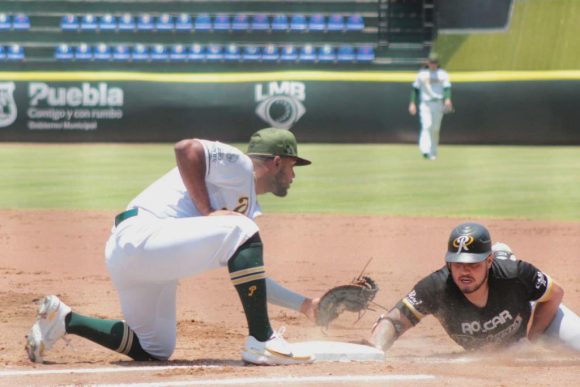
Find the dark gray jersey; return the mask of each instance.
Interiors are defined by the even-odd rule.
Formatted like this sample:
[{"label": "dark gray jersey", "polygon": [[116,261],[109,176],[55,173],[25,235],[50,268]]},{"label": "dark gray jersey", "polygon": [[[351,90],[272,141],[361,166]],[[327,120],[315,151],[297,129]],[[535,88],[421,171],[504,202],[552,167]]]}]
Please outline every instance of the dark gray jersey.
[{"label": "dark gray jersey", "polygon": [[435,316],[452,339],[465,349],[477,349],[489,345],[496,346],[507,345],[527,336],[527,327],[531,314],[531,301],[540,301],[548,296],[551,288],[552,280],[530,263],[522,261],[503,260],[495,259],[489,271],[489,294],[486,306],[481,308],[471,303],[455,284],[447,267],[442,268],[418,282],[410,293],[397,304],[397,308],[415,325],[425,316],[431,314]]}]

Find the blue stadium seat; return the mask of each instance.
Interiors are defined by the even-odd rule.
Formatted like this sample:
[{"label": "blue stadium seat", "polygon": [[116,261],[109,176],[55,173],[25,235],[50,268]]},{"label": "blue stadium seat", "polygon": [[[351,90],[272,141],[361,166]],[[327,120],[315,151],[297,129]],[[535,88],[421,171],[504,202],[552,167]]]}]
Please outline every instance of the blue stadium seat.
[{"label": "blue stadium seat", "polygon": [[122,45],[117,45],[113,48],[112,59],[116,61],[128,61],[131,59],[131,55],[129,47],[126,45],[120,44]]},{"label": "blue stadium seat", "polygon": [[256,14],[254,15],[253,15],[251,20],[250,29],[254,31],[265,31],[270,30],[270,23],[269,18],[267,15],[263,14]]},{"label": "blue stadium seat", "polygon": [[329,17],[327,24],[327,31],[330,31],[334,32],[339,31],[344,31],[346,27],[345,26],[344,16],[340,14],[334,14]]},{"label": "blue stadium seat", "polygon": [[324,15],[320,14],[314,14],[309,17],[308,22],[308,30],[314,32],[321,32],[326,30],[326,19]]},{"label": "blue stadium seat", "polygon": [[188,58],[193,61],[195,61],[200,62],[205,60],[206,58],[206,48],[202,45],[198,43],[193,43],[190,47]]},{"label": "blue stadium seat", "polygon": [[155,26],[155,22],[153,17],[151,15],[147,14],[142,14],[137,17],[137,21],[136,26],[138,31],[150,31],[154,30]]},{"label": "blue stadium seat", "polygon": [[246,14],[236,14],[233,19],[232,22],[232,30],[237,31],[245,31],[249,29],[250,25],[249,16]]},{"label": "blue stadium seat", "polygon": [[194,30],[197,31],[211,31],[212,27],[212,23],[211,16],[206,13],[197,14],[194,20]]},{"label": "blue stadium seat", "polygon": [[0,13],[0,31],[7,31],[11,29],[12,27],[12,20],[11,16],[5,13]]},{"label": "blue stadium seat", "polygon": [[169,58],[169,51],[167,47],[165,45],[161,44],[154,44],[150,51],[150,59],[153,61],[167,61]]},{"label": "blue stadium seat", "polygon": [[298,51],[295,46],[294,46],[290,44],[283,46],[280,55],[280,60],[284,62],[290,62],[297,61],[298,57]]},{"label": "blue stadium seat", "polygon": [[89,45],[85,43],[81,43],[80,45],[76,47],[74,53],[74,57],[76,60],[83,61],[89,61],[93,59],[93,56],[92,49]]},{"label": "blue stadium seat", "polygon": [[156,23],[156,27],[157,31],[172,31],[175,27],[174,17],[169,14],[165,13],[163,13],[157,18]]},{"label": "blue stadium seat", "polygon": [[363,45],[365,46],[360,46],[357,48],[356,57],[356,61],[359,62],[372,62],[375,58],[375,56],[374,47],[369,45]]},{"label": "blue stadium seat", "polygon": [[336,56],[337,61],[342,63],[353,62],[354,62],[356,58],[355,54],[355,50],[353,46],[349,44],[344,44],[340,46],[339,45]]},{"label": "blue stadium seat", "polygon": [[23,47],[21,45],[17,44],[13,44],[9,46],[8,46],[6,50],[6,59],[9,60],[19,61],[20,60],[24,60],[25,56],[25,52]]},{"label": "blue stadium seat", "polygon": [[264,47],[262,54],[262,60],[266,62],[276,62],[280,59],[279,48],[273,44],[269,44]]},{"label": "blue stadium seat", "polygon": [[315,62],[317,59],[317,49],[310,44],[308,44],[300,48],[300,50],[298,60],[300,62]]},{"label": "blue stadium seat", "polygon": [[117,21],[116,17],[110,14],[108,14],[101,16],[98,20],[98,26],[100,31],[113,31],[117,29]]},{"label": "blue stadium seat", "polygon": [[94,50],[93,57],[95,60],[105,61],[106,60],[111,60],[112,58],[112,51],[110,47],[107,44],[103,43],[99,43],[95,48]]},{"label": "blue stadium seat", "polygon": [[223,14],[219,14],[215,16],[213,24],[213,29],[216,31],[229,31],[231,28],[231,19],[229,15]]},{"label": "blue stadium seat", "polygon": [[307,20],[305,15],[301,14],[294,14],[296,15],[292,15],[290,22],[290,30],[293,32],[303,32],[307,30]]},{"label": "blue stadium seat", "polygon": [[281,31],[285,32],[289,29],[288,16],[284,14],[277,14],[272,17],[272,21],[271,26],[272,31]]},{"label": "blue stadium seat", "polygon": [[220,61],[224,59],[224,49],[222,45],[218,44],[209,44],[207,47],[206,60],[209,61]]},{"label": "blue stadium seat", "polygon": [[346,30],[349,31],[360,31],[364,30],[365,25],[364,24],[364,20],[362,16],[357,14],[353,14],[353,15],[348,16],[346,23]]},{"label": "blue stadium seat", "polygon": [[136,44],[133,48],[131,54],[131,59],[134,61],[148,61],[150,58],[149,48],[143,44]]},{"label": "blue stadium seat", "polygon": [[81,31],[96,31],[98,27],[97,20],[97,19],[94,15],[90,14],[86,14],[82,16],[80,23],[80,27]]},{"label": "blue stadium seat", "polygon": [[118,23],[118,27],[119,31],[134,31],[136,27],[135,20],[133,16],[132,15],[127,13],[128,14],[124,14],[119,18]]},{"label": "blue stadium seat", "polygon": [[260,47],[252,44],[251,44],[244,46],[242,52],[242,60],[245,61],[258,61],[261,59],[262,55],[262,51]]},{"label": "blue stadium seat", "polygon": [[319,50],[318,57],[318,61],[322,63],[326,63],[335,62],[336,60],[336,51],[334,47],[328,44],[324,44]]},{"label": "blue stadium seat", "polygon": [[77,16],[73,14],[66,14],[68,15],[64,15],[61,19],[60,26],[62,31],[76,31],[79,29],[80,25],[79,20]]},{"label": "blue stadium seat", "polygon": [[190,32],[193,30],[193,26],[192,17],[188,14],[184,13],[180,13],[176,18],[175,23],[175,30],[181,32]]},{"label": "blue stadium seat", "polygon": [[188,58],[188,56],[186,48],[183,44],[175,44],[171,46],[171,47],[169,55],[169,59],[172,61],[186,61]]},{"label": "blue stadium seat", "polygon": [[74,53],[72,48],[68,44],[62,43],[57,46],[55,50],[55,59],[60,60],[70,60],[74,59]]},{"label": "blue stadium seat", "polygon": [[0,61],[2,61],[6,59],[6,52],[4,46],[0,45]]},{"label": "blue stadium seat", "polygon": [[20,30],[18,31],[26,30],[30,29],[30,25],[31,27],[29,16],[26,15],[21,13],[19,13],[12,16],[12,28],[15,30]]},{"label": "blue stadium seat", "polygon": [[242,57],[240,48],[237,44],[231,43],[225,49],[225,51],[223,56],[226,61],[234,62],[239,61],[240,61]]}]

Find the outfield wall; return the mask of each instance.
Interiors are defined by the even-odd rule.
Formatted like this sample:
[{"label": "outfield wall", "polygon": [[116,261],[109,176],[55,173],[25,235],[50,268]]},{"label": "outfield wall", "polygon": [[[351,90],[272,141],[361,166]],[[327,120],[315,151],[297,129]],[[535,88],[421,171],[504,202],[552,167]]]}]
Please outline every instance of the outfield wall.
[{"label": "outfield wall", "polygon": [[[38,73],[16,73],[0,79],[0,141],[39,142],[172,142],[184,137],[198,137],[245,142],[251,132],[262,127],[271,126],[291,128],[303,142],[378,142],[415,143],[418,136],[418,119],[407,114],[407,105],[414,73],[336,73],[283,73],[235,74],[200,74]],[[580,145],[580,110],[577,105],[580,76],[575,73],[506,73],[468,74],[453,74],[453,96],[456,112],[444,118],[441,142],[449,144],[513,144]]]}]

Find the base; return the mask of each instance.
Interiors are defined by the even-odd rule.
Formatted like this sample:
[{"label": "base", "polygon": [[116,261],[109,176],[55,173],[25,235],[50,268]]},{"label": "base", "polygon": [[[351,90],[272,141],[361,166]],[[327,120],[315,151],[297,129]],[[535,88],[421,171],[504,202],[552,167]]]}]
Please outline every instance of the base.
[{"label": "base", "polygon": [[344,362],[355,361],[364,362],[373,361],[380,362],[384,361],[384,352],[378,349],[365,345],[333,341],[308,341],[291,344],[292,348],[299,352],[305,352],[313,354],[316,358],[315,362]]}]

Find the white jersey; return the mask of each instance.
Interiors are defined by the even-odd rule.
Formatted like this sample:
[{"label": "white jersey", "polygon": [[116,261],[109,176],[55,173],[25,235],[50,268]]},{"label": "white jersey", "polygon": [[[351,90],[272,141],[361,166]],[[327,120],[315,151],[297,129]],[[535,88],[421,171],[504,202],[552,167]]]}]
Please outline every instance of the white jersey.
[{"label": "white jersey", "polygon": [[439,100],[443,100],[444,96],[444,88],[452,87],[451,86],[448,73],[444,70],[440,68],[434,71],[427,68],[420,70],[413,85],[414,88],[419,89],[420,93],[420,102],[427,102]]},{"label": "white jersey", "polygon": [[[235,147],[223,143],[204,140],[199,140],[203,145],[205,153],[206,167],[205,180],[212,208],[232,210],[243,214],[253,219],[262,213],[257,200],[253,170],[253,164],[250,158]],[[128,205],[127,209],[140,208],[160,218],[180,218],[202,216],[194,204],[184,184],[177,166],[144,190]]]}]

